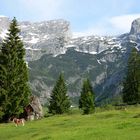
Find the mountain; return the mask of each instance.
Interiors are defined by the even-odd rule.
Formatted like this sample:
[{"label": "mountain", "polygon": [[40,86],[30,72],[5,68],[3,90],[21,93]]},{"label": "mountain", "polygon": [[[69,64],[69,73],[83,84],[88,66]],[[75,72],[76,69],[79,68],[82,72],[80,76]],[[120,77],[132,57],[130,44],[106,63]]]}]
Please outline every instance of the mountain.
[{"label": "mountain", "polygon": [[[96,104],[101,104],[115,100],[120,100],[120,98],[122,87],[122,82],[126,72],[127,62],[131,48],[136,46],[139,50],[140,36],[140,19],[136,19],[132,24],[130,32],[119,36],[86,36],[74,38],[71,31],[69,22],[62,19],[57,20],[53,20],[33,23],[29,22],[20,22],[19,25],[21,29],[21,37],[25,45],[26,51],[26,60],[28,63],[29,69],[30,83],[33,94],[38,95],[43,103],[47,102],[50,95],[55,82],[60,72],[63,72],[68,86],[68,92],[73,102],[76,103],[79,96],[83,79],[88,77],[90,79],[95,91],[96,95]],[[7,17],[0,17],[0,36],[2,40],[7,31],[8,26],[10,21]]]}]

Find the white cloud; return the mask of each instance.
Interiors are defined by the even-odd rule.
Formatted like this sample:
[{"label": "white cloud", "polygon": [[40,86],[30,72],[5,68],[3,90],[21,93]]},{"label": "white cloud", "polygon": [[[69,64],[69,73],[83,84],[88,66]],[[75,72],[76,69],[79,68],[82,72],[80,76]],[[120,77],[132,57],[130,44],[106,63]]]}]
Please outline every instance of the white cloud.
[{"label": "white cloud", "polygon": [[1,15],[0,16],[1,18],[2,16],[2,18],[7,16]]},{"label": "white cloud", "polygon": [[[35,21],[47,20],[59,18],[63,18],[69,20],[70,20],[71,24],[75,24],[75,27],[80,29],[80,32],[75,31],[74,36],[95,35],[117,35],[125,33],[130,31],[132,21],[137,18],[140,17],[140,13],[138,14],[137,14],[120,15],[121,13],[129,13],[129,11],[133,6],[134,8],[134,2],[132,1],[128,1],[128,2],[120,0],[108,0],[107,2],[103,0],[102,3],[98,0],[88,0],[84,2],[79,3],[78,1],[70,0],[19,0],[21,5],[25,8],[25,12],[28,18],[32,17],[32,20]],[[95,21],[94,16],[100,15],[98,17],[102,18]],[[87,24],[89,24],[89,28],[88,26],[87,28],[82,30],[81,28],[87,26]],[[121,16],[111,16],[115,14],[115,15],[119,15]],[[87,21],[87,23],[85,22],[82,23],[82,21]],[[88,9],[84,9],[88,7],[91,7]],[[108,11],[110,12],[106,14],[107,10]],[[122,6],[118,6],[120,5],[120,2]],[[93,2],[94,4],[91,3]],[[23,9],[22,12],[23,14]]]},{"label": "white cloud", "polygon": [[64,3],[64,0],[38,0],[40,1],[36,0],[20,0],[21,3],[25,8],[26,9],[31,13],[28,14],[33,13],[36,18],[36,13],[38,17],[40,14],[40,18],[43,19],[52,19],[52,18],[57,16],[61,13],[58,11],[61,11],[61,9]]},{"label": "white cloud", "polygon": [[129,32],[130,28],[131,28],[131,24],[133,21],[134,20],[138,18],[140,18],[140,14],[131,14],[129,15],[124,15],[120,16],[112,17],[109,22],[110,22],[112,26],[116,31],[116,29],[122,32]]},{"label": "white cloud", "polygon": [[128,14],[130,15],[125,15],[105,18],[102,19],[96,23],[96,25],[91,26],[87,29],[83,31],[79,32],[74,32],[74,37],[84,36],[93,35],[118,35],[129,32],[131,27],[131,25],[133,21],[134,20],[138,18],[140,18],[140,14]]}]

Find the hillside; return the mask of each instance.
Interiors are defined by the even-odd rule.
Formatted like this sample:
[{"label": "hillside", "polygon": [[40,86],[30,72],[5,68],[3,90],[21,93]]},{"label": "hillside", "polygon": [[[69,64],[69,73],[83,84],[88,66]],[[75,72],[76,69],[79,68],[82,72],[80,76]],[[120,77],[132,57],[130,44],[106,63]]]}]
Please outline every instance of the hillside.
[{"label": "hillside", "polygon": [[[69,95],[72,99],[74,104],[76,103],[80,92],[82,80],[87,77],[91,80],[92,85],[96,94],[96,104],[106,103],[110,102],[116,98],[120,98],[122,87],[122,83],[127,67],[127,61],[131,48],[135,47],[139,50],[140,36],[140,19],[136,19],[132,24],[130,32],[128,33],[116,36],[97,36],[93,35],[74,38],[68,21],[62,19],[54,20],[38,22],[19,22],[21,30],[21,37],[25,45],[26,53],[26,60],[28,64],[29,68],[30,75],[30,82],[32,93],[38,95],[43,105],[47,102],[50,95],[56,79],[60,72],[63,72],[68,86],[68,91]],[[10,20],[6,17],[0,17],[0,39],[3,39],[6,34],[7,30]]]},{"label": "hillside", "polygon": [[0,139],[3,140],[26,140],[24,139],[31,140],[78,140],[76,139],[85,140],[135,140],[139,140],[140,136],[140,116],[139,107],[129,107],[126,111],[124,110],[111,110],[107,111],[100,109],[96,109],[96,113],[91,115],[83,115],[79,114],[77,110],[71,112],[71,115],[54,116],[31,122],[26,122],[25,126],[23,127],[24,126],[15,127],[13,123],[9,124],[0,124]]}]

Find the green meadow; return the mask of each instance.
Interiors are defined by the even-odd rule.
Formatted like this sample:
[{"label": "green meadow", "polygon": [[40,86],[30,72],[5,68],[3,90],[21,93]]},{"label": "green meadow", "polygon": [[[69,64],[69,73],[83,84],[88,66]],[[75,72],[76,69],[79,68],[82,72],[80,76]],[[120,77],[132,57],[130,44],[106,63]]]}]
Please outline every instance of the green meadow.
[{"label": "green meadow", "polygon": [[133,107],[128,107],[127,110],[114,110],[116,109],[106,110],[98,108],[97,108],[95,113],[91,115],[81,115],[81,114],[77,109],[73,109],[69,114],[50,116],[43,118],[44,119],[28,122],[27,121],[24,127],[23,126],[15,127],[13,123],[6,123],[0,124],[0,140],[140,140],[140,106],[135,106],[137,107],[131,106]]}]

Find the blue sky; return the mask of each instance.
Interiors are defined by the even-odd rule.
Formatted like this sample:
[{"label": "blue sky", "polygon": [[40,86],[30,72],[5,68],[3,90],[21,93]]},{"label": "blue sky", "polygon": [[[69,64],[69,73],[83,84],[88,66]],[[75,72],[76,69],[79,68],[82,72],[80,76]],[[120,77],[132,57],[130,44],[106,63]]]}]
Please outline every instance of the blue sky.
[{"label": "blue sky", "polygon": [[71,29],[73,33],[74,31],[74,35],[87,35],[91,34],[100,35],[117,35],[121,33],[129,32],[131,24],[132,21],[137,18],[140,17],[140,1],[138,0],[1,0],[0,5],[0,15],[4,15],[12,19],[14,16],[20,21],[26,20],[33,21],[41,21],[55,19],[64,19],[68,20],[71,24]]}]

